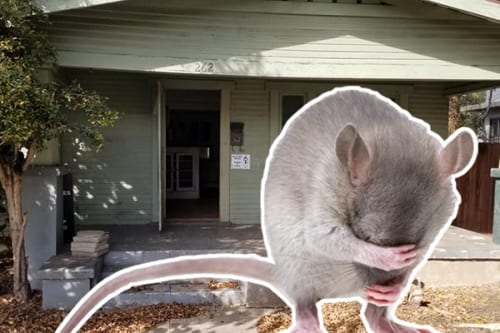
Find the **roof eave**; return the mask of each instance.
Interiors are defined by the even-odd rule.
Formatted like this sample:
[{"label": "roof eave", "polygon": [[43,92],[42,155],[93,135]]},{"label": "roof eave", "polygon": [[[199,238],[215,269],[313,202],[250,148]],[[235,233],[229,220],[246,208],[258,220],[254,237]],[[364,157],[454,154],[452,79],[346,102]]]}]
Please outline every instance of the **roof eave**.
[{"label": "roof eave", "polygon": [[84,8],[101,5],[125,1],[127,0],[35,0],[36,3],[41,7],[44,12],[49,13],[81,8]]},{"label": "roof eave", "polygon": [[500,23],[500,0],[469,0],[465,1],[449,0],[422,0],[424,1],[438,5],[447,8],[458,11],[465,14],[487,20],[497,24]]}]

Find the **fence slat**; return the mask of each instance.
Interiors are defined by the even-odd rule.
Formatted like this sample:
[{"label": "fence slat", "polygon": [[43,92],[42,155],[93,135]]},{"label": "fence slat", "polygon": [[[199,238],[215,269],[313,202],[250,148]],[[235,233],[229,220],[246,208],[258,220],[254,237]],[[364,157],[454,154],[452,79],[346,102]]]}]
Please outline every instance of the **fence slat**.
[{"label": "fence slat", "polygon": [[493,221],[494,180],[490,176],[490,170],[499,166],[500,150],[500,144],[496,143],[480,143],[479,147],[477,160],[468,173],[456,180],[458,190],[462,197],[462,202],[453,225],[481,233],[492,233]]}]

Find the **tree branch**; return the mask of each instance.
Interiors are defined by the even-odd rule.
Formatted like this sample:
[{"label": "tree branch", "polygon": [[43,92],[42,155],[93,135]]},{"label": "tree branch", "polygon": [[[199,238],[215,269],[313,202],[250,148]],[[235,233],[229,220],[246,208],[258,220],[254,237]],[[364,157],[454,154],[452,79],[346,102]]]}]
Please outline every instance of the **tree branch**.
[{"label": "tree branch", "polygon": [[28,147],[28,152],[26,157],[23,163],[22,168],[23,172],[27,170],[30,166],[34,157],[35,153],[35,142],[32,142],[29,148]]},{"label": "tree branch", "polygon": [[1,162],[0,165],[0,183],[3,189],[4,188],[5,188],[7,181],[7,174],[5,168],[4,170],[4,166]]}]

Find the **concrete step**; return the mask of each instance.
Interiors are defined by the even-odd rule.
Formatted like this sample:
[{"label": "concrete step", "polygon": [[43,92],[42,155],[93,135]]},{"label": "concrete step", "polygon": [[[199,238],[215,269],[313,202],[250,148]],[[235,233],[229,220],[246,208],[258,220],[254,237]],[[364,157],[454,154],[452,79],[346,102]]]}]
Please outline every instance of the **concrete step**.
[{"label": "concrete step", "polygon": [[438,259],[430,259],[422,268],[417,275],[427,286],[432,287],[468,286],[479,285],[483,284],[496,283],[500,282],[500,258],[480,259],[465,258],[457,259]]},{"label": "concrete step", "polygon": [[214,290],[210,290],[207,286],[209,280],[203,279],[196,280],[176,281],[147,285],[132,289],[121,294],[108,301],[104,306],[108,308],[113,307],[142,306],[163,303],[169,303],[176,302],[186,304],[217,304],[229,306],[245,305],[245,284],[241,283],[239,288],[226,288]]},{"label": "concrete step", "polygon": [[[217,304],[229,306],[245,305],[247,283],[239,280],[240,288],[225,288],[214,290],[208,288],[209,281],[213,279],[206,279],[196,279],[176,280],[160,283],[146,285],[131,289],[115,297],[103,306],[109,308],[113,307],[142,306],[163,303],[169,303],[176,302],[186,304]],[[101,280],[130,265],[105,265],[101,274]],[[131,256],[138,259],[141,256]]]},{"label": "concrete step", "polygon": [[[230,305],[249,304],[253,306],[275,306],[283,303],[268,289],[251,283],[240,282],[240,290],[227,289],[211,291],[199,282],[182,280],[175,282],[171,281],[165,285],[155,286],[139,291],[133,291],[125,292],[109,302],[106,306],[147,305],[163,302],[180,302],[191,304],[216,303]],[[473,248],[469,240],[467,250],[448,250],[444,251],[437,247],[431,259],[423,267],[417,275],[428,287],[437,287],[475,285],[486,283],[500,282],[500,257],[496,246],[492,250],[479,252]],[[216,253],[228,253],[224,250],[148,250],[144,251],[111,251],[104,258],[105,265],[102,274],[103,279],[122,268],[154,260],[190,255]]]},{"label": "concrete step", "polygon": [[[207,285],[211,279],[186,279],[149,285],[127,291],[115,297],[105,304],[105,307],[116,307],[150,305],[159,303],[178,302],[186,304],[203,304],[210,303],[231,306],[241,305],[260,306],[280,306],[284,303],[273,293],[265,287],[244,281],[238,281],[241,288],[227,288],[215,290],[210,290]],[[221,253],[227,253],[227,250],[219,249],[207,249],[203,250],[146,250],[124,251],[110,251],[104,257],[104,266],[101,273],[101,280],[124,268],[139,264],[161,259],[190,255]]]},{"label": "concrete step", "polygon": [[228,252],[217,248],[213,250],[207,249],[209,250],[146,250],[124,251],[109,251],[104,257],[104,265],[125,267],[157,260],[187,255],[209,254],[220,253],[226,253]]}]

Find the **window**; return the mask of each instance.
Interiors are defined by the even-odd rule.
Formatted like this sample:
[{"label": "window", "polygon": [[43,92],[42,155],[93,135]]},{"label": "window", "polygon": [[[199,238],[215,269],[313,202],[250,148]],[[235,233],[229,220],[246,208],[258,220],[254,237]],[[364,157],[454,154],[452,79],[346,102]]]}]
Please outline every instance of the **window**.
[{"label": "window", "polygon": [[293,114],[301,108],[305,103],[305,97],[302,95],[283,95],[281,98],[281,127],[283,127]]},{"label": "window", "polygon": [[[271,144],[279,134],[284,125],[296,111],[300,109],[304,104],[314,99],[322,93],[330,90],[337,86],[344,86],[344,84],[338,83],[306,82],[276,82],[270,81],[266,83],[266,88],[270,93],[269,143]],[[404,109],[409,110],[409,98],[413,89],[412,85],[366,84],[366,87],[379,92],[383,95],[391,99],[398,104]]]},{"label": "window", "polygon": [[489,142],[500,142],[500,118],[493,118],[491,119],[490,120],[489,140]]}]

